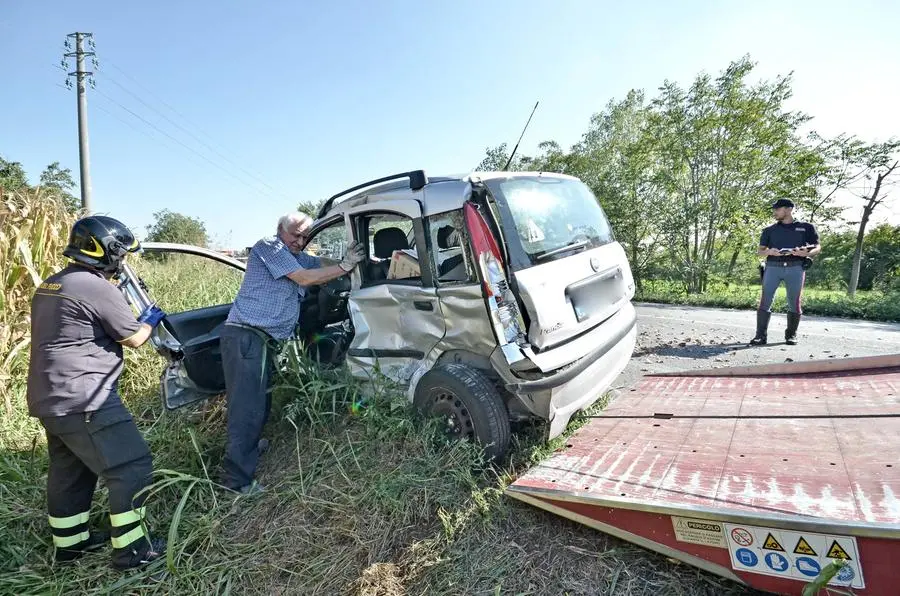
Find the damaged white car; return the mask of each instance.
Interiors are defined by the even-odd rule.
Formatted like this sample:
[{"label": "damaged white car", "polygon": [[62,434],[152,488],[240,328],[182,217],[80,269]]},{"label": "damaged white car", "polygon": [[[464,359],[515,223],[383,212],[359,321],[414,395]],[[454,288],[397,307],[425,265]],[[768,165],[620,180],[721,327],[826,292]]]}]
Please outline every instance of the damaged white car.
[{"label": "damaged white car", "polygon": [[[480,441],[489,457],[501,457],[509,446],[510,421],[537,418],[548,422],[547,439],[560,435],[575,412],[589,406],[606,391],[628,362],[635,344],[634,284],[629,264],[595,196],[580,179],[555,173],[495,172],[429,179],[421,169],[366,182],[327,199],[317,216],[307,251],[339,259],[345,245],[355,239],[367,245],[367,260],[347,276],[308,290],[296,332],[313,357],[325,365],[346,365],[355,377],[369,379],[376,370],[407,387],[409,399],[422,411],[443,418],[451,435]],[[170,314],[155,332],[154,346],[170,361],[161,381],[166,405],[170,410],[225,391],[218,338],[231,305],[227,304]],[[189,252],[243,268],[243,263],[211,251],[187,246],[146,243],[143,250]],[[121,286],[131,301],[139,306],[151,300],[129,268]]]}]

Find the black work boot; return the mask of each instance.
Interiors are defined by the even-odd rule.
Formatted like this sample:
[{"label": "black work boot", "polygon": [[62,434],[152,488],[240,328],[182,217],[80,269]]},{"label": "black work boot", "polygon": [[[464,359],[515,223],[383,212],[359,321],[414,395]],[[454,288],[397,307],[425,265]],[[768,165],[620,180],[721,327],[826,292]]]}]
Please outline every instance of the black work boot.
[{"label": "black work boot", "polygon": [[79,544],[66,548],[56,548],[54,556],[55,561],[61,563],[65,563],[73,561],[88,553],[97,551],[103,548],[109,543],[111,533],[102,531],[91,531],[89,539]]},{"label": "black work boot", "polygon": [[148,543],[147,539],[140,541],[140,544],[127,550],[123,550],[114,554],[112,563],[113,567],[119,570],[125,570],[143,566],[165,555],[166,543],[165,539],[159,538],[154,538]]},{"label": "black work boot", "polygon": [[771,311],[757,310],[757,320],[756,333],[754,337],[750,342],[750,345],[765,345],[767,342],[767,329],[771,315]]},{"label": "black work boot", "polygon": [[797,343],[796,335],[801,316],[799,313],[789,312],[787,314],[787,326],[785,332],[785,342],[790,345],[796,345]]}]

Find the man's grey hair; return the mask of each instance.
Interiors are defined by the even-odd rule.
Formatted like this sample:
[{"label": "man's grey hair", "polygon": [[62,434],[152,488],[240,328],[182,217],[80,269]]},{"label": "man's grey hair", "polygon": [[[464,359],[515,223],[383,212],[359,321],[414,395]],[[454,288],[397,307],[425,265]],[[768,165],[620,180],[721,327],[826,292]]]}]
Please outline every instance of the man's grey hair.
[{"label": "man's grey hair", "polygon": [[289,212],[281,216],[278,220],[276,233],[279,234],[287,227],[296,223],[308,221],[312,223],[312,218],[307,214],[297,211]]}]

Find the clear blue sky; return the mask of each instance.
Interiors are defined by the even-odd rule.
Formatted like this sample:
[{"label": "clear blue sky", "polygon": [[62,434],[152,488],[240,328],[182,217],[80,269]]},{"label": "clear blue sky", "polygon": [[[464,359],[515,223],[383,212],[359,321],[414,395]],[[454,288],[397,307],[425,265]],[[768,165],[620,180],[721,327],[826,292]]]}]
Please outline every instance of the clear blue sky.
[{"label": "clear blue sky", "polygon": [[[240,248],[271,232],[278,216],[304,199],[316,200],[367,179],[418,167],[435,174],[468,171],[479,162],[487,145],[514,143],[536,99],[541,102],[520,150],[532,153],[538,141],[554,139],[566,147],[578,140],[592,114],[633,87],[652,91],[667,78],[686,84],[702,69],[714,74],[747,52],[759,63],[757,74],[766,78],[795,71],[795,96],[791,106],[815,115],[814,126],[826,135],[846,131],[875,142],[900,133],[899,2],[617,2],[583,1],[334,2],[330,4],[276,0],[245,2],[201,0],[140,2],[0,0],[0,64],[4,82],[0,96],[0,155],[23,163],[34,182],[45,165],[56,160],[78,174],[75,96],[63,88],[64,73],[58,69],[66,33],[92,31],[101,66],[96,91],[89,89],[90,149],[95,210],[118,217],[143,234],[153,212],[166,208],[201,218],[220,245]],[[263,186],[115,84],[120,84],[270,186]],[[219,169],[117,106],[129,109],[220,165]],[[900,222],[900,197],[883,213]],[[187,118],[171,112],[160,99]]]}]

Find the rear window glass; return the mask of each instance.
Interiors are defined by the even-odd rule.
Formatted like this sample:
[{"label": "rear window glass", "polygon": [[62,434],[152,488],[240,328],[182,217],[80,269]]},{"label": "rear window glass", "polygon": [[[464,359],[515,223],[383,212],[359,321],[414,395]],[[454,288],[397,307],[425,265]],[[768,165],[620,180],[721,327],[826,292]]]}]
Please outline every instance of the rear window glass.
[{"label": "rear window glass", "polygon": [[[587,186],[579,180],[542,177],[512,177],[505,180],[489,180],[487,184],[495,196],[500,195],[509,208],[517,236],[525,252],[534,264],[606,244],[614,240],[612,230],[604,213],[596,198]],[[511,230],[506,230],[507,237],[511,235]]]}]

